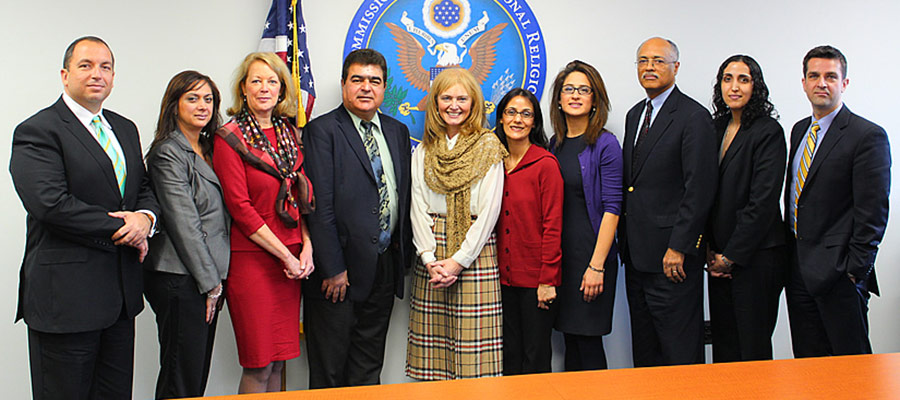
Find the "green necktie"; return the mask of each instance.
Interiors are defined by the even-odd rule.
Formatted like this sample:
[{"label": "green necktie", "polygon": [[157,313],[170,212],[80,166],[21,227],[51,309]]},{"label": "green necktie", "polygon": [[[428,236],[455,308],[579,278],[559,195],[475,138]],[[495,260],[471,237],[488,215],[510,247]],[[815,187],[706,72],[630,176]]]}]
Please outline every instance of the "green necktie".
[{"label": "green necktie", "polygon": [[101,122],[99,116],[96,116],[92,119],[91,124],[97,136],[97,138],[102,148],[113,163],[119,190],[121,195],[124,196],[125,183],[126,179],[125,160],[116,150],[106,129]]}]

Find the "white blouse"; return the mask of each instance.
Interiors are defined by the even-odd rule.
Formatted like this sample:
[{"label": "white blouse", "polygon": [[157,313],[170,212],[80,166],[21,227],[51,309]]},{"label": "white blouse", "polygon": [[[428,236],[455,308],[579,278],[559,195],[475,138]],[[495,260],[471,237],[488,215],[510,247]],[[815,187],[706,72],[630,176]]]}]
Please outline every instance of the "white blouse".
[{"label": "white blouse", "polygon": [[[469,228],[459,250],[450,257],[466,269],[476,260],[493,232],[500,213],[504,180],[503,162],[500,161],[489,168],[484,177],[471,186],[470,214],[478,217]],[[413,240],[418,255],[424,264],[435,261],[436,240],[432,231],[433,221],[429,214],[447,215],[446,196],[432,191],[427,185],[424,179],[424,160],[425,152],[424,145],[419,145],[414,151],[411,165],[412,189],[411,212]],[[460,136],[458,134],[446,142],[451,150]]]}]

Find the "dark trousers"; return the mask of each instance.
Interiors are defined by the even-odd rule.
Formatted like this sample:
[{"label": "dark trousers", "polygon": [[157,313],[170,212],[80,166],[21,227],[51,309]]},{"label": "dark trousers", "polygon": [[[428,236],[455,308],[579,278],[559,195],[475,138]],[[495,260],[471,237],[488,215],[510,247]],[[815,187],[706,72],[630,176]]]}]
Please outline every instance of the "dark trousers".
[{"label": "dark trousers", "polygon": [[99,400],[132,399],[132,391],[134,355],[134,319],[123,316],[110,327],[98,330],[76,333],[49,333],[28,329],[28,337],[33,399],[38,400],[64,399],[69,400]]},{"label": "dark trousers", "polygon": [[806,288],[799,270],[795,251],[791,258],[791,270],[786,292],[793,351],[795,358],[839,355],[872,354],[871,344],[869,340],[867,315],[869,294],[863,282],[854,283],[846,276],[841,276],[828,293],[820,296],[811,295]]},{"label": "dark trousers", "polygon": [[587,336],[564,333],[565,349],[565,371],[575,371],[598,370],[607,369],[607,361],[603,344],[602,336]]},{"label": "dark trousers", "polygon": [[[335,303],[318,296],[306,296],[304,300],[304,322],[309,368],[309,389],[379,384],[384,356],[386,336],[394,300],[395,286],[393,272],[396,263],[400,261],[395,249],[390,248],[379,256],[373,289],[365,301],[353,301],[348,294],[344,301]],[[307,290],[320,290],[320,288],[308,288]],[[348,290],[354,290],[352,283]]]},{"label": "dark trousers", "polygon": [[156,316],[160,349],[160,366],[155,395],[157,399],[170,398],[197,397],[203,396],[207,384],[218,313],[210,325],[205,322],[207,294],[199,293],[196,282],[190,275],[185,275],[145,270],[144,277],[145,286],[144,293]]},{"label": "dark trousers", "polygon": [[552,354],[551,339],[552,329],[555,317],[555,304],[551,304],[549,310],[538,308],[537,292],[536,288],[513,287],[505,285],[501,285],[503,317],[503,375],[510,375],[551,372],[551,358]]},{"label": "dark trousers", "polygon": [[735,265],[732,270],[732,279],[709,277],[708,285],[713,357],[713,362],[726,362],[773,359],[771,338],[777,321],[780,294],[786,277],[786,259],[784,246],[775,248],[761,250],[755,255],[752,266]]},{"label": "dark trousers", "polygon": [[626,266],[626,288],[631,322],[633,359],[635,367],[693,364],[704,363],[703,338],[703,284],[701,262],[696,256],[685,255],[685,266],[686,277],[683,282],[673,283],[662,272],[662,259],[660,263],[658,273],[647,273],[638,271],[630,266]]}]

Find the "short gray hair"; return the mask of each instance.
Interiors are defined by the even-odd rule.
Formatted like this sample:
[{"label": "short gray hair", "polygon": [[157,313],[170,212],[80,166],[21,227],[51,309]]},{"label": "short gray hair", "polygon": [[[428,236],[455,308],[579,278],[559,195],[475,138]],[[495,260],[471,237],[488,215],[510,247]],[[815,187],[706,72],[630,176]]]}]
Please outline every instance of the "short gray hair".
[{"label": "short gray hair", "polygon": [[649,41],[654,39],[658,39],[665,40],[669,44],[671,49],[675,56],[675,59],[671,61],[675,62],[679,61],[680,57],[680,53],[678,47],[675,42],[669,39],[656,36],[658,37],[652,37],[647,39],[641,43],[636,51],[636,58],[638,58],[640,50],[643,46],[645,44]]}]

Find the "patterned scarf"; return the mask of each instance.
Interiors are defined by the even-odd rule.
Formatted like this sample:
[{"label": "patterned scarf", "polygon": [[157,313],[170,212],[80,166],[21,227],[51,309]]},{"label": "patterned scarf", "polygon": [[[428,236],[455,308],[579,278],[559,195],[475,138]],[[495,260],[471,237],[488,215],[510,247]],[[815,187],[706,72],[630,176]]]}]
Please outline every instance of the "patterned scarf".
[{"label": "patterned scarf", "polygon": [[302,157],[299,144],[292,127],[282,118],[273,116],[272,120],[277,144],[273,146],[261,129],[257,121],[245,108],[229,123],[215,132],[250,165],[279,179],[281,183],[275,205],[277,215],[288,228],[295,228],[299,226],[300,214],[308,214],[314,210],[314,198],[308,181],[301,169]]},{"label": "patterned scarf", "polygon": [[455,146],[449,150],[446,135],[438,135],[438,141],[430,148],[426,148],[424,163],[424,179],[429,188],[435,192],[446,196],[447,220],[446,224],[447,236],[447,254],[453,254],[459,249],[472,222],[472,217],[470,208],[471,186],[483,177],[491,166],[501,161],[508,153],[499,140],[489,129],[469,134],[459,134]]}]

